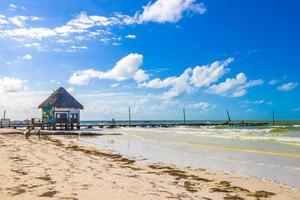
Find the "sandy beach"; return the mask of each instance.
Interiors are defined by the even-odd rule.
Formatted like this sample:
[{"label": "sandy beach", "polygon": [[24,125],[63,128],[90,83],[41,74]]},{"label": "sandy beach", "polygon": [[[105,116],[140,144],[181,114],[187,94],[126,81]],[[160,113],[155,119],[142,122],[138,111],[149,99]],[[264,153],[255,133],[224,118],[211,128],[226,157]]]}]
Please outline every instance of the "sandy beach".
[{"label": "sandy beach", "polygon": [[43,136],[39,139],[36,135],[26,140],[22,134],[3,134],[8,132],[12,133],[16,131],[2,129],[0,136],[0,199],[81,199],[206,199],[274,199],[300,199],[300,192],[294,189],[274,183],[267,182],[259,179],[243,177],[223,172],[210,171],[203,169],[180,168],[158,164],[145,164],[102,149],[83,146],[75,137]]}]

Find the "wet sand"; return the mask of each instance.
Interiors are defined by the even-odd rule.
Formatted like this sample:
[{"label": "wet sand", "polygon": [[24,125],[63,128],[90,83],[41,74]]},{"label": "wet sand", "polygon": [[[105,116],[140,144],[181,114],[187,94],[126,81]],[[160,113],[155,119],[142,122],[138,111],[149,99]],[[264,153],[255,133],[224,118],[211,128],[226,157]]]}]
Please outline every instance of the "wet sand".
[{"label": "wet sand", "polygon": [[203,169],[180,168],[158,164],[147,164],[112,153],[101,149],[84,146],[74,137],[48,136],[31,136],[28,140],[19,134],[2,134],[8,131],[0,128],[0,164],[0,199],[47,199],[51,198],[56,199],[207,199],[219,199],[232,200],[251,199],[255,200],[260,199],[300,199],[300,192],[296,190],[274,183],[267,182],[259,179],[243,177],[222,172],[210,171]]}]

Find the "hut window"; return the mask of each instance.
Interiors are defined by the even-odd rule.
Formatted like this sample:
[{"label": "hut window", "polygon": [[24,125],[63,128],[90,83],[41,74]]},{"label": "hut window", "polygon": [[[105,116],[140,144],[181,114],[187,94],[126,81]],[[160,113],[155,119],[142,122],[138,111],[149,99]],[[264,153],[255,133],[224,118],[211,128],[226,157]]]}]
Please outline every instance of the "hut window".
[{"label": "hut window", "polygon": [[67,119],[67,117],[68,117],[66,113],[56,113],[56,118],[59,119]]},{"label": "hut window", "polygon": [[73,119],[77,119],[77,116],[79,115],[75,114],[71,114],[71,118]]}]

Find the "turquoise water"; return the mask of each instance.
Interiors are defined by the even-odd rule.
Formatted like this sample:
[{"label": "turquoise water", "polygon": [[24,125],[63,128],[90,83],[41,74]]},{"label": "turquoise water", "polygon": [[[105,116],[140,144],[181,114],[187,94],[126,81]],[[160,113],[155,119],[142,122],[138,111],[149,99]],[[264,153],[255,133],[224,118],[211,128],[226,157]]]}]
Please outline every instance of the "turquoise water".
[{"label": "turquoise water", "polygon": [[[134,120],[130,123],[135,124],[150,123],[154,124],[159,123],[169,123],[174,124],[178,123],[182,124],[184,122],[181,120]],[[276,120],[275,123],[276,126],[287,126],[300,125],[300,120]],[[107,124],[111,124],[111,120],[85,120],[80,122],[83,124],[94,124],[98,125]],[[186,120],[186,123],[208,123],[206,124],[213,123],[221,123],[219,124],[226,122],[226,120]],[[270,120],[244,120],[246,122],[268,122],[271,126],[273,122]],[[128,120],[115,120],[116,124],[127,124],[129,123]],[[232,122],[238,122],[243,121],[241,120],[235,120]]]},{"label": "turquoise water", "polygon": [[158,162],[178,165],[183,167],[206,168],[231,172],[245,176],[253,176],[282,183],[293,187],[300,188],[300,125],[293,123],[282,123],[281,125],[260,127],[235,128],[222,126],[194,127],[150,128],[128,128],[102,129],[92,130],[103,133],[120,133],[123,135],[117,136],[89,137],[82,137],[81,140],[87,144],[104,148],[132,157],[143,160],[147,158],[147,162]]}]

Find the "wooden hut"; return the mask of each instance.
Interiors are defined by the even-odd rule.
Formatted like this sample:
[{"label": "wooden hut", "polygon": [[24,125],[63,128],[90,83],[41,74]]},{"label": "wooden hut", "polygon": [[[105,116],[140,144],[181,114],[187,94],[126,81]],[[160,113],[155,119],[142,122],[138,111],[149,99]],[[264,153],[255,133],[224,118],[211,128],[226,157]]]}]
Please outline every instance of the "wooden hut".
[{"label": "wooden hut", "polygon": [[73,129],[74,126],[76,126],[78,130],[80,127],[80,111],[84,108],[82,104],[81,104],[71,95],[62,87],[60,87],[55,91],[42,103],[37,107],[42,110],[42,130],[45,127],[56,129],[56,127],[63,127],[66,129]]}]

